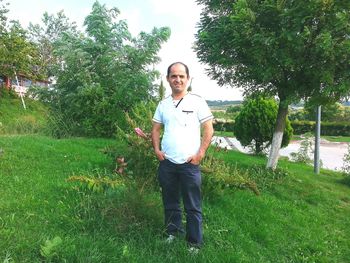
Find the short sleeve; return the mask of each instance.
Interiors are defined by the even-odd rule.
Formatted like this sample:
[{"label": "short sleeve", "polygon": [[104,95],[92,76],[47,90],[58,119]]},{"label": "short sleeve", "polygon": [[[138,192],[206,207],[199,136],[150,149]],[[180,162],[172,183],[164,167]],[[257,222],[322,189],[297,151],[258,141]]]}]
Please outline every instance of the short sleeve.
[{"label": "short sleeve", "polygon": [[163,123],[162,119],[161,108],[161,104],[158,104],[158,105],[154,114],[153,119],[154,122],[160,123],[162,124]]},{"label": "short sleeve", "polygon": [[198,118],[201,124],[207,121],[208,120],[213,119],[213,116],[208,105],[204,99],[202,98],[201,98],[199,103],[198,114]]}]

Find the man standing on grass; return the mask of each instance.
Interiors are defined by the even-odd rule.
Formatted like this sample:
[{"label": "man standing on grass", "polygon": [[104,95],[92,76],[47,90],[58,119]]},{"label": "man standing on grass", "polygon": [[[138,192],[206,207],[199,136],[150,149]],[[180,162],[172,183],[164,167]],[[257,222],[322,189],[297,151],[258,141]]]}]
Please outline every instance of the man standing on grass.
[{"label": "man standing on grass", "polygon": [[[201,247],[203,241],[202,226],[201,195],[201,177],[199,165],[211,141],[213,130],[212,122],[213,116],[205,100],[197,95],[187,92],[187,86],[190,78],[188,66],[181,62],[175,62],[168,67],[167,74],[167,80],[173,93],[159,103],[153,118],[152,139],[154,150],[157,157],[160,162],[158,170],[158,177],[162,191],[166,229],[168,235],[167,242],[173,241],[176,235],[184,232],[182,224],[181,195],[183,200],[186,217],[186,238],[191,250]],[[164,129],[162,140],[160,146],[160,137],[162,128]]]}]

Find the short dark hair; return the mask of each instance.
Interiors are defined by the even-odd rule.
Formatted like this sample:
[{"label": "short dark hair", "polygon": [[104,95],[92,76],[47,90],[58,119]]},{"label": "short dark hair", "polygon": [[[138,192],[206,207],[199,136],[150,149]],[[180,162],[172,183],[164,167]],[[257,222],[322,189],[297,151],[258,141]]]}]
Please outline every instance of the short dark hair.
[{"label": "short dark hair", "polygon": [[180,64],[184,66],[185,67],[185,71],[187,75],[187,77],[191,76],[189,74],[189,69],[187,65],[182,62],[175,62],[173,63],[168,67],[167,72],[167,77],[169,77],[172,66],[177,65],[175,64]]}]

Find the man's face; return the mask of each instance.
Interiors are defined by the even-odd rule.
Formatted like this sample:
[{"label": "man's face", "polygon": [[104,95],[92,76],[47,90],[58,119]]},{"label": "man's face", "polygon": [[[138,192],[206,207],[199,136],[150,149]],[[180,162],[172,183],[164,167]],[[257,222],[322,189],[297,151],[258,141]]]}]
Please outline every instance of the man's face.
[{"label": "man's face", "polygon": [[168,81],[173,93],[175,94],[179,94],[184,93],[186,92],[187,84],[188,84],[189,76],[187,76],[185,67],[181,64],[176,64],[171,67],[170,72],[168,77],[167,75],[167,81]]}]

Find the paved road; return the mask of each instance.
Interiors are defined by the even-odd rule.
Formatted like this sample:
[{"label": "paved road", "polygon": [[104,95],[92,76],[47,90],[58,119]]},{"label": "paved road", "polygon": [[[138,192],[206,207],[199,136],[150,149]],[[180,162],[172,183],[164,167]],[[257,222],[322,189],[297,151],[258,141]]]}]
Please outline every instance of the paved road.
[{"label": "paved road", "polygon": [[[322,162],[322,168],[325,168],[333,170],[341,170],[343,164],[343,160],[344,156],[348,151],[348,143],[336,142],[330,142],[325,140],[321,140],[320,145],[320,158]],[[249,152],[249,149],[245,147],[242,147],[238,140],[234,138],[224,137],[220,137],[214,136],[212,143],[217,143],[219,147],[238,150],[239,151],[247,153]],[[290,157],[291,152],[297,153],[300,147],[300,141],[291,141],[287,147],[280,150],[280,156],[285,156]],[[313,155],[311,154],[310,158],[313,159]]]}]

